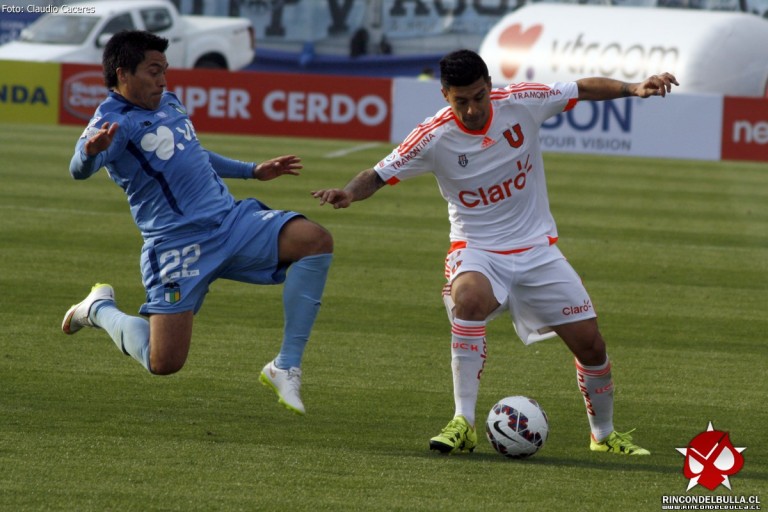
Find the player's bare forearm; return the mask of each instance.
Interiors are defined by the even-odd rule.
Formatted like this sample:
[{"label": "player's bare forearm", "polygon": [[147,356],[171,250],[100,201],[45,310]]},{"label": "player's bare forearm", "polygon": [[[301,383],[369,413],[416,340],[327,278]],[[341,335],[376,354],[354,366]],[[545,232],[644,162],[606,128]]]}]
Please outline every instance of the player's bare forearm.
[{"label": "player's bare forearm", "polygon": [[344,189],[351,198],[351,202],[367,199],[386,184],[373,169],[368,169],[361,172],[346,185]]},{"label": "player's bare forearm", "polygon": [[311,192],[312,196],[319,199],[321,205],[330,204],[335,208],[346,208],[350,206],[352,202],[364,200],[368,198],[386,184],[373,169],[368,169],[361,172],[357,175],[342,189],[324,189]]},{"label": "player's bare forearm", "polygon": [[639,83],[629,83],[613,79],[600,77],[584,78],[576,81],[579,91],[579,100],[592,101],[610,100],[625,97],[635,96],[645,98],[652,96],[664,96],[671,91],[673,85],[679,85],[675,76],[669,73],[661,73],[650,77]]}]

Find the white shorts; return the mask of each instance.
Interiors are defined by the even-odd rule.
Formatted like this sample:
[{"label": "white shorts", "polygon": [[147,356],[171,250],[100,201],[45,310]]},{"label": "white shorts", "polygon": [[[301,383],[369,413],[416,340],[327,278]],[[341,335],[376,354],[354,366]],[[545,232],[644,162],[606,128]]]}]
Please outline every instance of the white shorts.
[{"label": "white shorts", "polygon": [[478,271],[490,280],[496,300],[502,305],[488,317],[489,321],[506,310],[511,315],[516,332],[526,345],[556,336],[551,327],[596,317],[592,302],[579,276],[565,258],[557,246],[538,246],[517,254],[501,254],[478,249],[460,248],[449,253],[445,261],[445,271],[448,282],[443,289],[443,296],[449,317],[452,322],[454,304],[451,297],[451,283],[461,272]]}]

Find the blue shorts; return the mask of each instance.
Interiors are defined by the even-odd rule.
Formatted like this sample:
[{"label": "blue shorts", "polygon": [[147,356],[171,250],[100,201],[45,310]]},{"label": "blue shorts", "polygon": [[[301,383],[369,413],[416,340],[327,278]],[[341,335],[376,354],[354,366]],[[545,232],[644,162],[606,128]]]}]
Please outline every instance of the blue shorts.
[{"label": "blue shorts", "polygon": [[141,271],[147,298],[139,310],[142,315],[177,313],[187,311],[198,312],[212,282],[220,278],[255,284],[279,284],[285,281],[287,265],[280,265],[278,259],[278,236],[283,226],[289,221],[302,215],[295,212],[270,209],[254,198],[237,202],[218,227],[210,231],[171,239],[158,238],[145,241],[141,256]]}]

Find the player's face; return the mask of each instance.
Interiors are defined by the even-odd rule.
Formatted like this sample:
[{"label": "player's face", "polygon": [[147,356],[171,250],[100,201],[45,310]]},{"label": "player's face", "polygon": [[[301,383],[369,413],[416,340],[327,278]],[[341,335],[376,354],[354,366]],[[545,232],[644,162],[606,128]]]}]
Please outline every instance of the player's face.
[{"label": "player's face", "polygon": [[138,66],[135,73],[131,73],[120,68],[117,69],[118,83],[117,91],[131,103],[148,110],[155,110],[159,106],[162,94],[166,86],[166,73],[168,66],[167,59],[162,52],[151,50],[145,53],[145,58]]},{"label": "player's face", "polygon": [[465,86],[452,86],[447,89],[445,88],[441,89],[446,100],[450,105],[453,112],[456,117],[467,130],[474,131],[482,130],[488,121],[491,112],[490,99],[491,84],[488,80],[481,78],[472,84]]}]

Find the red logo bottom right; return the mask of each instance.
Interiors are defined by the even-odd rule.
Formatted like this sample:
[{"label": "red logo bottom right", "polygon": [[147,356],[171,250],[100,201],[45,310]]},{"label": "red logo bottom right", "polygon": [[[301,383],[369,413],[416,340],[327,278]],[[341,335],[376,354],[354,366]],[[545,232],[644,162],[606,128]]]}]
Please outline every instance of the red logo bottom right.
[{"label": "red logo bottom right", "polygon": [[675,448],[686,457],[683,472],[690,481],[686,492],[699,484],[712,491],[721,484],[730,490],[731,486],[729,477],[739,472],[745,463],[742,453],[747,447],[734,447],[729,438],[729,433],[715,429],[710,421],[707,430],[695,436],[688,444],[687,448]]}]

